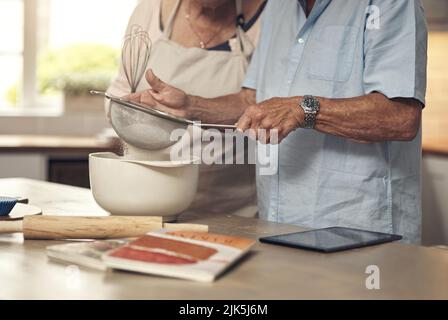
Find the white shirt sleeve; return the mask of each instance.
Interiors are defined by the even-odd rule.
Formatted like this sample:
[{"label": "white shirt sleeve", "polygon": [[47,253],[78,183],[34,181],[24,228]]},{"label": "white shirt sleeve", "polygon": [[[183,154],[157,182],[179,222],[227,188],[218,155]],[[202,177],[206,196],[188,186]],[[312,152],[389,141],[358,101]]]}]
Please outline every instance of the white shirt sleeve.
[{"label": "white shirt sleeve", "polygon": [[265,59],[265,57],[269,43],[271,25],[270,21],[272,16],[274,12],[274,5],[277,1],[271,0],[267,2],[262,14],[259,19],[261,19],[261,29],[258,42],[251,59],[251,62],[248,68],[245,79],[242,84],[242,87],[256,90],[261,65]]},{"label": "white shirt sleeve", "polygon": [[390,98],[415,98],[425,105],[426,83],[427,49],[428,34],[424,11],[420,0],[403,0],[393,1],[376,0],[372,1],[373,7],[371,11],[370,22],[365,32],[364,49],[365,60],[364,79],[364,85],[365,95],[374,92],[379,92]]}]

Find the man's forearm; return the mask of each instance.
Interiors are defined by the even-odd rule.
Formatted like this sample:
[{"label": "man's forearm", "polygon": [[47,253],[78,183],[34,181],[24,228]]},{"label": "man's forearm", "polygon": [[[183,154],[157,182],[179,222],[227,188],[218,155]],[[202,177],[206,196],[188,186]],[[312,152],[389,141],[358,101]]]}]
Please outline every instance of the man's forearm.
[{"label": "man's forearm", "polygon": [[[418,132],[421,120],[421,104],[415,99],[397,99],[391,100],[379,93],[373,93],[365,96],[345,99],[336,99],[318,98],[320,105],[320,110],[316,118],[315,129],[321,132],[364,143],[386,141],[408,141],[413,139]],[[238,129],[244,131],[250,128],[257,132],[259,128],[266,130],[270,134],[264,138],[266,142],[271,141],[272,132],[277,132],[278,139],[273,138],[279,142],[296,129],[305,127],[305,112],[300,106],[303,97],[297,96],[288,98],[272,98],[256,105],[252,105],[246,108],[245,112],[238,122]]]},{"label": "man's forearm", "polygon": [[186,107],[189,119],[200,120],[204,122],[222,124],[235,124],[245,110],[250,105],[255,104],[255,90],[244,89],[243,90],[235,94],[214,98],[204,98],[197,96],[188,96],[188,104]]},{"label": "man's forearm", "polygon": [[368,95],[360,97],[344,99],[331,99],[319,98],[321,105],[321,109],[317,117],[315,129],[322,132],[339,136],[362,142],[397,141],[408,141],[413,139],[418,132],[421,120],[421,104],[417,101],[413,99],[399,99],[391,100],[379,93],[373,93]]}]

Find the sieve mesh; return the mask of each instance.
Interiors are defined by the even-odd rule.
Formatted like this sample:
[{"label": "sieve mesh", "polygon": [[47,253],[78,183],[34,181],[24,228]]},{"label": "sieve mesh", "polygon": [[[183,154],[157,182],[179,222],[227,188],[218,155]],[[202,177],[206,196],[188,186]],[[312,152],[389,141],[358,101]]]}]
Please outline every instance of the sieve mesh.
[{"label": "sieve mesh", "polygon": [[158,150],[169,147],[177,142],[179,140],[171,140],[171,135],[174,130],[179,129],[187,130],[187,124],[182,124],[161,118],[136,110],[124,107],[117,103],[110,101],[110,116],[112,126],[120,138],[129,144],[138,148],[149,150]]}]

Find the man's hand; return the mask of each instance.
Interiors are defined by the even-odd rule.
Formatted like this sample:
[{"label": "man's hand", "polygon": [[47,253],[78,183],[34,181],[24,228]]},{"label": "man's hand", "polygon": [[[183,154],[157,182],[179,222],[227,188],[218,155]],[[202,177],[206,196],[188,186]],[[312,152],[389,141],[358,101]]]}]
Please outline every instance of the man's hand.
[{"label": "man's hand", "polygon": [[146,73],[146,80],[152,88],[141,92],[132,94],[125,98],[135,102],[153,107],[162,111],[184,118],[189,118],[188,110],[189,102],[189,96],[183,91],[167,84],[158,78],[150,68]]},{"label": "man's hand", "polygon": [[[301,101],[301,97],[295,97],[291,98],[273,98],[252,106],[248,107],[237,123],[237,129],[243,132],[250,129],[252,134],[263,143],[279,143],[288,135],[297,128],[303,127],[304,119],[304,112],[299,106],[299,102]],[[264,129],[266,133],[265,135],[258,129]],[[274,138],[276,133],[278,136],[278,140]]]}]

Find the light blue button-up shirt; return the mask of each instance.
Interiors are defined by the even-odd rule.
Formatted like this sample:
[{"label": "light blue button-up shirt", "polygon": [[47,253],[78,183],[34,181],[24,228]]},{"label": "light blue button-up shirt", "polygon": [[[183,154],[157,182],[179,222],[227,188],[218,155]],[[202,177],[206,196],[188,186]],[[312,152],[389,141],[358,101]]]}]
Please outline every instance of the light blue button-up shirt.
[{"label": "light blue button-up shirt", "polygon": [[[243,87],[256,89],[258,102],[274,97],[313,95],[329,98],[348,98],[379,92],[390,98],[404,97],[414,98],[425,104],[426,73],[427,28],[420,0],[317,0],[308,19],[304,11],[305,1],[289,0],[270,0],[265,10],[260,42],[255,52]],[[278,170],[276,175],[257,175],[259,215],[263,219],[315,228],[333,226],[345,226],[404,235],[405,241],[419,242],[421,232],[421,189],[420,185],[421,145],[421,131],[412,142],[386,142],[370,144],[361,144],[345,139],[311,130],[299,129],[288,136],[278,147]]]}]

